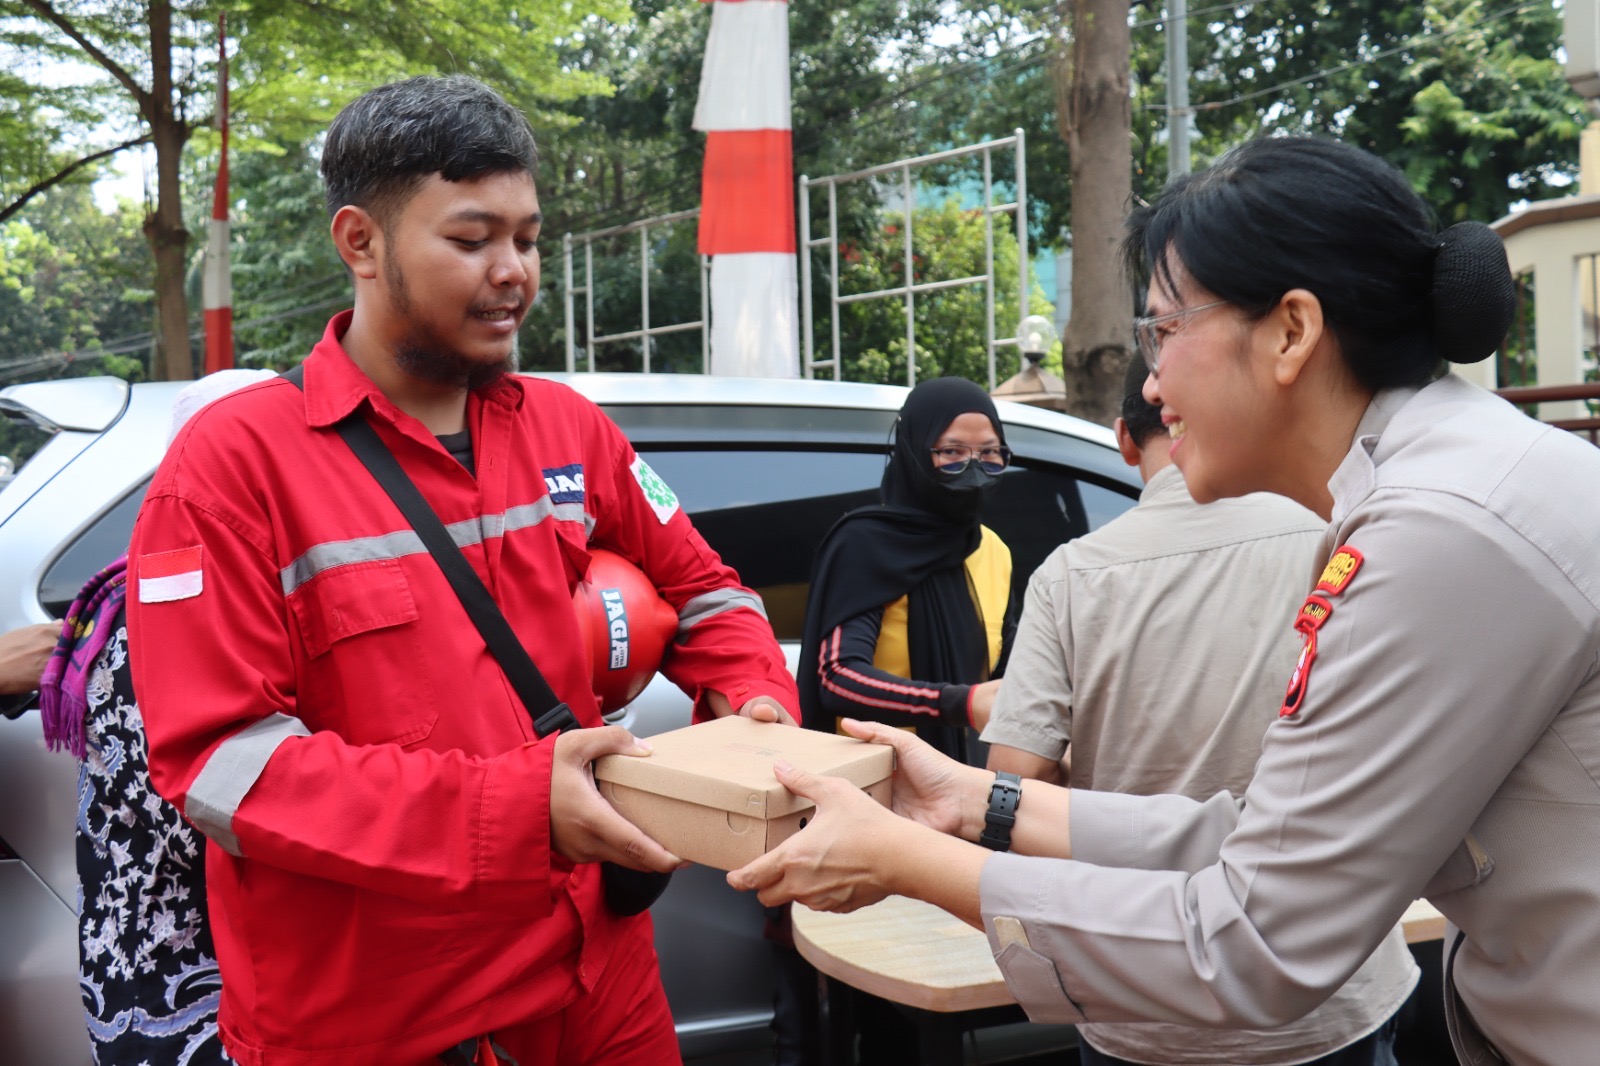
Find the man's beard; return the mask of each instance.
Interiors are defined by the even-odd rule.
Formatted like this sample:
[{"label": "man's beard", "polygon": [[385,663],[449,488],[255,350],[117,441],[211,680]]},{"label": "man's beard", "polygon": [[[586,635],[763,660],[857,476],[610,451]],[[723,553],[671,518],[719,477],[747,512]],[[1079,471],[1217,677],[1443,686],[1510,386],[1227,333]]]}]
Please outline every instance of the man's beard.
[{"label": "man's beard", "polygon": [[467,356],[434,330],[411,320],[411,304],[404,275],[396,259],[391,256],[385,259],[384,268],[394,311],[408,321],[408,330],[396,345],[397,366],[410,376],[430,382],[476,390],[518,369],[518,350],[515,336],[510,351],[504,360],[493,363],[485,363]]}]

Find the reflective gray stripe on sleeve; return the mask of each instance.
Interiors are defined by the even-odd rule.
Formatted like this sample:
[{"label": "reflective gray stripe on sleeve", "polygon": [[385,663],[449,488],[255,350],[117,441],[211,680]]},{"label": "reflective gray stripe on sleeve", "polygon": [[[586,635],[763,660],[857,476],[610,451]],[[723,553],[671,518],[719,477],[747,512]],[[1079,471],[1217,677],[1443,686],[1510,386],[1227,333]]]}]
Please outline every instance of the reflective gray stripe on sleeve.
[{"label": "reflective gray stripe on sleeve", "polygon": [[682,639],[692,627],[708,618],[726,611],[742,608],[752,609],[766,620],[767,616],[762,599],[756,594],[740,589],[724,588],[694,597],[678,611],[679,621],[677,636]]},{"label": "reflective gray stripe on sleeve", "polygon": [[232,829],[233,817],[244,797],[259,778],[268,760],[282,742],[294,736],[310,736],[310,732],[299,719],[276,713],[255,723],[224,741],[208,759],[188,791],[184,809],[185,816],[208,837],[236,857],[243,857],[238,840]]},{"label": "reflective gray stripe on sleeve", "polygon": [[[322,543],[309,548],[279,573],[284,593],[288,595],[324,571],[349,564],[402,558],[428,551],[414,530],[406,529],[386,534]],[[449,524],[445,528],[458,547],[465,548],[514,531],[535,526],[549,518],[584,524],[586,542],[592,534],[595,520],[580,503],[554,504],[547,495],[530,504],[515,506],[507,511]]]}]

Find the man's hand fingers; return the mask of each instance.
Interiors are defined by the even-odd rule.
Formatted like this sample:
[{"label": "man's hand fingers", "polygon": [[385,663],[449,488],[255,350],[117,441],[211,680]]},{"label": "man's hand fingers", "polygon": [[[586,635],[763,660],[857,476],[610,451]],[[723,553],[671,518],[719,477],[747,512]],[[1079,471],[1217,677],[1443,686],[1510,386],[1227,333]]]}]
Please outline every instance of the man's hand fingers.
[{"label": "man's hand fingers", "polygon": [[682,865],[682,860],[639,829],[603,801],[592,815],[588,831],[595,845],[594,860],[608,860],[634,869],[668,873]]},{"label": "man's hand fingers", "polygon": [[798,722],[779,704],[769,697],[755,697],[742,706],[738,713],[755,721],[797,726]]},{"label": "man's hand fingers", "polygon": [[557,756],[573,764],[586,764],[604,755],[615,754],[642,756],[650,754],[653,749],[646,741],[635,737],[621,725],[595,728],[571,730],[562,734],[557,741]]}]

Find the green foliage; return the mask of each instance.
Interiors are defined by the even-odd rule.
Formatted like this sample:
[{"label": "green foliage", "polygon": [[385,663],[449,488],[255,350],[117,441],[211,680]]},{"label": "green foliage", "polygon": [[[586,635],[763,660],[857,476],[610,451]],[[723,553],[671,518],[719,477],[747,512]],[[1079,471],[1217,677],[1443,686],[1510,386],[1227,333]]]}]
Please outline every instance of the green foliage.
[{"label": "green foliage", "polygon": [[[469,72],[499,87],[537,119],[563,123],[559,105],[609,88],[604,75],[560,62],[561,44],[602,19],[627,19],[627,0],[367,0],[344,5],[305,4],[296,0],[249,0],[241,6],[209,0],[0,0],[0,49],[9,63],[0,88],[0,210],[38,209],[30,198],[84,162],[146,137],[155,145],[159,191],[148,234],[155,255],[152,287],[170,330],[186,316],[183,254],[188,242],[178,175],[185,144],[214,159],[219,140],[209,131],[190,137],[213,121],[218,70],[217,17],[226,9],[232,57],[230,110],[236,146],[268,152],[308,141],[343,104],[364,89],[409,73]],[[184,346],[170,337],[161,363],[165,376],[185,376]],[[278,352],[289,341],[268,337],[266,350]]]},{"label": "green foliage", "polygon": [[275,150],[259,149],[235,154],[230,179],[236,192],[230,229],[236,364],[242,366],[287,369],[302,360],[321,337],[329,316],[352,303],[351,287],[345,269],[332,246],[316,162],[305,144],[289,144]]},{"label": "green foliage", "polygon": [[[1334,135],[1366,148],[1399,165],[1444,220],[1497,218],[1518,201],[1567,194],[1576,169],[1578,135],[1588,118],[1584,102],[1566,85],[1560,60],[1561,14],[1554,0],[1513,7],[1472,0],[1313,0],[1264,0],[1230,6],[1192,5],[1187,27],[1194,131],[1190,146],[1197,168],[1249,137],[1278,132]],[[974,76],[942,78],[917,111],[924,145],[953,145],[1007,135],[1017,125],[1027,130],[1031,216],[1044,243],[1071,227],[1069,159],[1056,127],[1058,106],[1048,61],[1058,42],[1070,36],[1056,5],[1029,0],[963,0],[959,41],[927,57],[921,70],[967,69]],[[1161,2],[1131,3],[1133,29],[1133,152],[1135,194],[1150,199],[1167,179],[1165,26]]]},{"label": "green foliage", "polygon": [[0,384],[30,378],[110,373],[138,381],[144,376],[144,347],[137,338],[149,330],[148,248],[131,212],[103,213],[95,205],[86,184],[59,186],[44,195],[37,222],[14,220],[0,225]]},{"label": "green foliage", "polygon": [[[1576,172],[1577,140],[1588,118],[1586,106],[1565,82],[1560,56],[1562,29],[1560,8],[1551,0],[1516,6],[1487,4],[1480,0],[1423,0],[1296,3],[1269,0],[1254,6],[1212,13],[1205,21],[1191,20],[1189,42],[1194,75],[1191,92],[1201,139],[1194,149],[1198,166],[1245,137],[1275,131],[1329,134],[1361,146],[1399,165],[1444,222],[1495,219],[1520,200],[1565,195]],[[1140,102],[1153,105],[1166,89],[1159,75],[1148,74]],[[1145,141],[1151,145],[1165,114],[1147,109]],[[1146,176],[1165,165],[1159,151],[1150,150]],[[1155,53],[1147,49],[1142,70],[1150,72]],[[1145,196],[1159,187],[1147,182]]]}]

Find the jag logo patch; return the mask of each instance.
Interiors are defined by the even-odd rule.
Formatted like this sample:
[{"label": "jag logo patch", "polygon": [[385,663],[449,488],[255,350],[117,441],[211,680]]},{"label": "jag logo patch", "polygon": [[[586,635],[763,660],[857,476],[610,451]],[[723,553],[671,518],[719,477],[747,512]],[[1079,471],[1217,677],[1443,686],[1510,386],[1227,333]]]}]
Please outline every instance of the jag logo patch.
[{"label": "jag logo patch", "polygon": [[542,475],[552,502],[556,504],[572,503],[583,504],[585,499],[584,476],[583,465],[579,463],[553,468],[542,469]]},{"label": "jag logo patch", "polygon": [[1347,545],[1339,548],[1328,561],[1315,587],[1315,591],[1325,593],[1329,596],[1337,596],[1346,588],[1357,572],[1365,559],[1357,549]]},{"label": "jag logo patch", "polygon": [[629,660],[629,630],[625,606],[621,590],[617,588],[600,589],[600,598],[606,609],[609,643],[608,670],[617,670],[626,668]]}]

